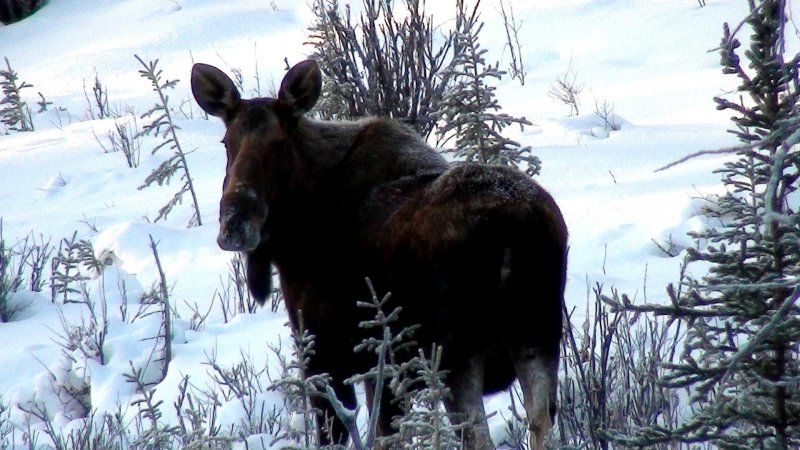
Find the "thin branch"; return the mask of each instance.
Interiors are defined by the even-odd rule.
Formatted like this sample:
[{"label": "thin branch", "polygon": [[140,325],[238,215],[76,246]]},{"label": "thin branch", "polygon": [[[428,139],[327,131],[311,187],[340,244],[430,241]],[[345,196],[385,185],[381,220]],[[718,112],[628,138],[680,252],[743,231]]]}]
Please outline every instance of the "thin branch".
[{"label": "thin branch", "polygon": [[654,170],[654,172],[660,172],[674,167],[701,156],[711,155],[734,154],[744,151],[748,151],[757,147],[760,143],[753,143],[753,144],[741,146],[726,147],[712,150],[703,150],[692,153],[661,167]]},{"label": "thin branch", "polygon": [[[738,24],[734,30],[730,33],[729,38],[726,44],[730,44],[733,40],[734,37],[748,21],[752,20],[765,5],[769,4],[769,2],[763,2],[756,7],[757,8],[752,9],[748,15]],[[710,53],[722,50],[724,45],[721,45],[706,52]]]},{"label": "thin branch", "polygon": [[162,319],[164,329],[163,333],[164,343],[164,349],[162,375],[162,379],[166,378],[169,365],[172,358],[171,347],[171,319],[168,288],[165,274],[163,270],[157,250],[157,245],[152,235],[149,235],[150,245],[156,264],[158,271],[160,280],[159,285],[163,311],[163,315]]}]

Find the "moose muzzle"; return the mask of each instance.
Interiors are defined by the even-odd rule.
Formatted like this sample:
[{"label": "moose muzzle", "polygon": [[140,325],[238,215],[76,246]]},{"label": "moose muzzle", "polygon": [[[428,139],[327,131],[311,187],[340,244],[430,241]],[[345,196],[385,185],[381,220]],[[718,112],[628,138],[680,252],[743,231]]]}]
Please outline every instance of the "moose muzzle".
[{"label": "moose muzzle", "polygon": [[228,251],[251,251],[257,247],[261,238],[260,227],[260,222],[249,215],[232,208],[228,208],[220,217],[220,227],[217,242],[221,249]]}]

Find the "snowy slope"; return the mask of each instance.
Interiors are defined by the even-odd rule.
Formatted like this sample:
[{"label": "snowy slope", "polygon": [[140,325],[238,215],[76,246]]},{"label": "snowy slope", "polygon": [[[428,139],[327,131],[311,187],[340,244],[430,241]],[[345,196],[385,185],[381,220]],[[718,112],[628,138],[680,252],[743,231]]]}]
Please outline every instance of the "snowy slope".
[{"label": "snowy slope", "polygon": [[[52,304],[47,287],[42,293],[21,292],[15,300],[31,304],[14,322],[0,324],[0,394],[5,403],[28,405],[35,399],[45,402],[61,427],[76,426],[49,389],[53,376],[61,382],[68,373],[91,380],[91,403],[99,412],[113,412],[118,405],[129,405],[135,394],[121,374],[147,363],[159,325],[151,320],[122,320],[118,311],[122,302],[119,279],[124,279],[131,310],[158,276],[148,239],[155,239],[178,316],[174,332],[174,359],[165,380],[156,387],[157,397],[171,405],[183,375],[199,386],[208,382],[207,355],[215,350],[220,364],[233,364],[244,348],[262,365],[269,345],[287,339],[284,313],[265,310],[224,323],[220,306],[211,302],[227,276],[230,257],[215,246],[217,207],[225,164],[221,122],[206,119],[192,101],[187,83],[192,61],[211,63],[228,71],[239,69],[244,77],[245,94],[266,93],[282,77],[285,57],[293,64],[311,50],[303,45],[311,15],[305,1],[230,0],[222,7],[216,0],[51,0],[45,8],[27,20],[0,28],[0,56],[6,56],[21,78],[34,86],[26,99],[33,106],[40,91],[52,104],[49,111],[33,115],[36,132],[0,135],[0,213],[3,237],[9,245],[29,235],[56,243],[76,231],[79,238],[91,240],[97,253],[113,254],[113,265],[88,285],[90,299],[106,298],[110,318],[105,364],[69,362],[58,343],[63,321],[74,324],[88,319],[85,306]],[[601,282],[642,298],[658,299],[668,282],[676,281],[681,257],[667,257],[652,241],[690,245],[685,232],[703,228],[699,198],[722,189],[712,170],[720,165],[720,158],[701,158],[660,173],[654,170],[691,152],[733,144],[733,138],[725,132],[727,117],[715,110],[712,97],[732,88],[731,81],[722,77],[715,52],[723,23],[743,17],[747,2],[736,0],[709,0],[705,9],[688,0],[513,0],[522,28],[523,60],[528,72],[525,86],[507,78],[498,88],[498,97],[506,112],[527,117],[534,126],[508,132],[534,148],[544,164],[539,181],[553,193],[565,214],[571,237],[567,304],[584,310],[588,283]],[[176,189],[175,185],[138,190],[148,173],[169,155],[166,151],[149,154],[157,140],[146,138],[139,168],[129,169],[120,153],[104,153],[101,145],[115,121],[89,119],[87,98],[96,74],[107,89],[111,108],[142,114],[157,100],[133,55],[158,60],[166,78],[180,80],[169,101],[184,113],[177,116],[181,145],[191,151],[189,165],[196,182],[204,226],[185,229],[190,213],[187,199],[164,222],[148,223]],[[546,95],[555,79],[571,67],[583,88],[581,116],[567,118],[568,109]],[[508,63],[499,11],[485,0],[483,45],[491,50],[489,58]],[[608,134],[594,113],[594,100],[612,102],[622,128]],[[193,310],[210,311],[203,328],[189,330]],[[438,2],[433,16],[445,24],[449,10]],[[26,414],[15,408],[11,419],[22,426]],[[491,401],[490,409],[505,410],[505,398]],[[270,397],[263,401],[277,405],[280,399]]]}]

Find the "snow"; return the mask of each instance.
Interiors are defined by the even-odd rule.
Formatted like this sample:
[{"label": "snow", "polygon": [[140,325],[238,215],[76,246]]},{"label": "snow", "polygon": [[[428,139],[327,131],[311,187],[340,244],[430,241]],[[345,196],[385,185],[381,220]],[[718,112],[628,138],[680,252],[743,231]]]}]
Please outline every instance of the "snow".
[{"label": "snow", "polygon": [[[60,342],[64,324],[88,323],[90,316],[84,305],[51,303],[48,287],[41,294],[23,290],[13,300],[27,306],[14,321],[0,324],[0,393],[3,402],[22,405],[43,401],[66,431],[74,418],[60,404],[51,384],[90,380],[91,406],[101,412],[135,411],[130,402],[139,397],[124,376],[132,367],[155,369],[151,356],[159,321],[154,317],[131,320],[139,309],[139,296],[159,279],[149,239],[156,241],[175,310],[174,357],[165,379],[156,386],[156,397],[171,405],[186,374],[197,387],[211,383],[208,359],[213,353],[221,366],[236,364],[243,353],[278,373],[267,346],[288,343],[285,312],[262,311],[225,320],[215,296],[227,277],[230,257],[216,246],[218,203],[225,162],[220,121],[207,120],[191,99],[188,81],[192,61],[207,62],[228,71],[242,70],[246,97],[259,90],[265,93],[281,79],[286,59],[296,63],[311,51],[304,44],[311,14],[305,1],[229,0],[223,8],[217,0],[53,0],[37,14],[17,24],[0,27],[0,48],[22,79],[33,85],[25,98],[34,109],[38,91],[53,103],[49,111],[32,115],[36,132],[0,135],[0,210],[3,237],[9,245],[30,235],[58,242],[73,235],[92,241],[96,254],[108,264],[103,274],[87,281],[87,295],[95,301],[105,297],[110,326],[104,344],[105,364],[63,354]],[[506,113],[527,118],[534,124],[512,137],[533,148],[544,165],[539,180],[559,202],[570,230],[570,262],[566,300],[579,317],[585,308],[587,285],[602,282],[638,299],[659,300],[667,284],[676,281],[682,258],[665,255],[655,244],[673,241],[679,249],[693,244],[684,234],[707,226],[701,212],[705,197],[724,189],[713,171],[725,158],[709,155],[664,171],[655,170],[689,153],[735,144],[726,115],[717,111],[711,97],[731,91],[733,81],[721,75],[716,51],[724,21],[735,23],[745,14],[746,1],[708,0],[705,9],[688,0],[512,0],[516,16],[522,21],[521,39],[527,76],[525,86],[506,78],[496,91]],[[96,75],[107,89],[111,108],[144,113],[157,99],[150,85],[139,76],[136,54],[146,61],[158,59],[165,78],[180,80],[169,101],[184,113],[177,115],[178,131],[197,189],[204,226],[184,228],[191,215],[188,198],[162,222],[148,223],[175,191],[177,180],[169,186],[138,189],[150,171],[168,156],[166,149],[150,154],[157,140],[145,138],[139,168],[129,169],[122,154],[102,151],[115,120],[90,118],[87,100]],[[546,95],[555,79],[571,67],[583,88],[580,116],[567,118],[568,108]],[[507,59],[499,10],[484,1],[482,45],[490,49],[489,59]],[[608,132],[594,112],[594,100],[612,102],[621,130]],[[229,427],[242,417],[241,405],[229,402],[220,407],[220,422]],[[488,400],[488,410],[506,413],[508,400],[503,395]],[[282,402],[275,392],[265,392],[256,399],[268,407]],[[193,330],[190,319],[194,311],[210,311],[203,325]],[[440,23],[448,22],[448,8],[429,6]],[[248,442],[252,449],[274,440],[253,435]],[[25,415],[15,407],[11,421],[24,428]],[[495,419],[492,432],[497,439],[502,425]],[[127,304],[128,317],[123,320],[119,309]],[[175,420],[171,406],[167,418]]]}]

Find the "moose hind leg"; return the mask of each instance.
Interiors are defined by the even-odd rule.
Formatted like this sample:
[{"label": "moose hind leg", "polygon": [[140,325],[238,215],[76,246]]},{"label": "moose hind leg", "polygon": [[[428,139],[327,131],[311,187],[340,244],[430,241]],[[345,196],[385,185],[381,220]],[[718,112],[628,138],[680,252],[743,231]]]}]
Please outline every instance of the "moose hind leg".
[{"label": "moose hind leg", "polygon": [[557,347],[555,351],[536,348],[521,348],[514,352],[514,365],[523,394],[523,403],[528,419],[530,434],[530,449],[535,450],[544,450],[544,440],[552,427],[554,418],[557,410],[556,397],[558,378],[559,353]]}]

